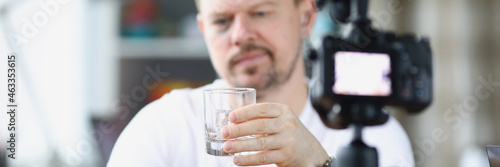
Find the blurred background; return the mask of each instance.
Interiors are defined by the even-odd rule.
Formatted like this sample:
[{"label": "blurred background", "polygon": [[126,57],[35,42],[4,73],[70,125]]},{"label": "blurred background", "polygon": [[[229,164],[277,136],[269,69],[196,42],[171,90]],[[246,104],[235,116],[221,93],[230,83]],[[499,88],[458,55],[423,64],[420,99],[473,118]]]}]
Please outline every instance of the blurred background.
[{"label": "blurred background", "polygon": [[[6,69],[7,55],[13,53],[18,56],[18,96],[16,160],[6,159],[6,141],[0,143],[0,166],[74,166],[89,167],[105,165],[115,142],[120,133],[133,116],[145,105],[173,89],[188,87],[197,87],[211,82],[217,77],[210,63],[207,50],[196,23],[196,9],[193,0],[35,0],[0,0],[0,41],[1,69]],[[430,38],[434,56],[434,80],[435,91],[433,105],[421,114],[410,115],[392,108],[391,113],[400,121],[411,139],[416,166],[442,166],[479,167],[488,166],[485,145],[500,145],[500,65],[500,6],[499,0],[371,0],[370,14],[376,28],[401,33],[412,33]],[[339,26],[329,20],[328,13],[320,12],[311,39],[315,40],[324,33],[338,33]],[[7,128],[0,128],[3,141],[7,140]],[[7,125],[7,114],[1,114],[0,124]],[[6,77],[1,77],[0,87],[6,88]],[[0,100],[6,102],[7,96],[1,96]]]}]

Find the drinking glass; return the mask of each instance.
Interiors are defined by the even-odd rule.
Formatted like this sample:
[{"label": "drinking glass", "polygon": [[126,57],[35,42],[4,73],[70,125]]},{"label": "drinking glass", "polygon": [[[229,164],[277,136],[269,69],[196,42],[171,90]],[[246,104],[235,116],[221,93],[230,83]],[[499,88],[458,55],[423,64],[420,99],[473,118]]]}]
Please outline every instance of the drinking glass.
[{"label": "drinking glass", "polygon": [[224,126],[232,124],[229,120],[228,115],[234,110],[241,107],[252,104],[256,104],[256,93],[255,89],[249,88],[226,88],[224,89],[206,89],[203,91],[204,101],[204,106],[206,142],[206,150],[208,154],[218,156],[229,156],[242,155],[242,153],[228,153],[223,150],[223,145],[225,141],[232,140],[242,140],[252,138],[256,135],[245,136],[234,139],[224,139],[221,134],[221,131]]}]

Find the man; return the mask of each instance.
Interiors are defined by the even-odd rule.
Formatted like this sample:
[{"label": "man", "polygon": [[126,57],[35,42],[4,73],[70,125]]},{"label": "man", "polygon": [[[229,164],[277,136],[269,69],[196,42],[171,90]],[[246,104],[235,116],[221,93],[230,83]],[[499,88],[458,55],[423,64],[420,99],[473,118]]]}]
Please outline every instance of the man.
[{"label": "man", "polygon": [[[348,130],[333,130],[324,126],[308,100],[308,88],[304,64],[301,53],[301,41],[307,39],[313,26],[317,10],[314,0],[198,0],[197,5],[199,10],[198,19],[199,27],[205,38],[213,65],[221,79],[215,81],[211,84],[194,90],[189,89],[177,90],[148,105],[138,113],[121,135],[116,144],[109,162],[108,166],[161,166],[184,167],[198,166],[203,167],[264,165],[297,167],[308,166],[322,166],[330,159],[328,155],[335,155],[337,149],[346,144],[352,133]],[[223,127],[222,136],[229,139],[252,134],[260,134],[258,138],[241,141],[229,141],[224,144],[224,151],[231,152],[259,151],[255,154],[233,157],[217,157],[208,155],[205,150],[202,88],[251,87],[257,89],[257,104],[243,107],[232,112],[228,117],[236,124]],[[381,166],[413,166],[413,158],[407,136],[397,122],[392,117],[384,126],[365,129],[366,142],[378,148]]]}]

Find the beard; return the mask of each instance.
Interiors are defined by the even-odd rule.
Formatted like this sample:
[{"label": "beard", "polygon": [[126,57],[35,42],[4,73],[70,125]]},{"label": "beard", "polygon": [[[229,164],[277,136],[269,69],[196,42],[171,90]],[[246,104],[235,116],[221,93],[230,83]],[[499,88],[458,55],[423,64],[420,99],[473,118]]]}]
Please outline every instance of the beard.
[{"label": "beard", "polygon": [[[300,56],[298,52],[296,54],[286,70],[280,71],[276,68],[276,64],[275,57],[272,51],[267,48],[262,46],[258,46],[254,44],[249,44],[241,46],[240,52],[231,57],[229,64],[229,77],[228,82],[236,87],[242,87],[253,88],[257,90],[257,99],[260,99],[270,92],[279,90],[280,86],[281,85],[289,81],[295,69],[298,60]],[[240,72],[239,75],[245,75],[241,77],[257,75],[261,75],[254,79],[250,80],[246,80],[239,79],[234,68],[236,64],[236,59],[242,55],[252,51],[256,51],[257,50],[262,51],[268,55],[270,59],[270,64],[267,66],[262,66],[256,65],[247,67]]]}]

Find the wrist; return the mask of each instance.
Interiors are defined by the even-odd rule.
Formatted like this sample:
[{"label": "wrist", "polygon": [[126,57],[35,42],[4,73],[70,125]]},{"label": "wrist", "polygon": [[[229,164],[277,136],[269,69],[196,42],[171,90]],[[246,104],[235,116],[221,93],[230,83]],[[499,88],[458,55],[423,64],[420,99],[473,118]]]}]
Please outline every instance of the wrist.
[{"label": "wrist", "polygon": [[314,159],[313,161],[310,161],[309,165],[313,164],[314,166],[319,167],[323,167],[325,163],[326,162],[330,161],[330,157],[328,153],[323,148],[320,144],[319,146],[315,148],[321,148],[320,151],[316,151],[311,157],[315,158]]},{"label": "wrist", "polygon": [[316,154],[315,159],[313,161],[309,161],[308,165],[306,166],[309,167],[313,167],[311,166],[318,167],[325,167],[325,163],[326,164],[331,161],[331,157],[327,154],[329,153],[324,152],[323,154]]}]

